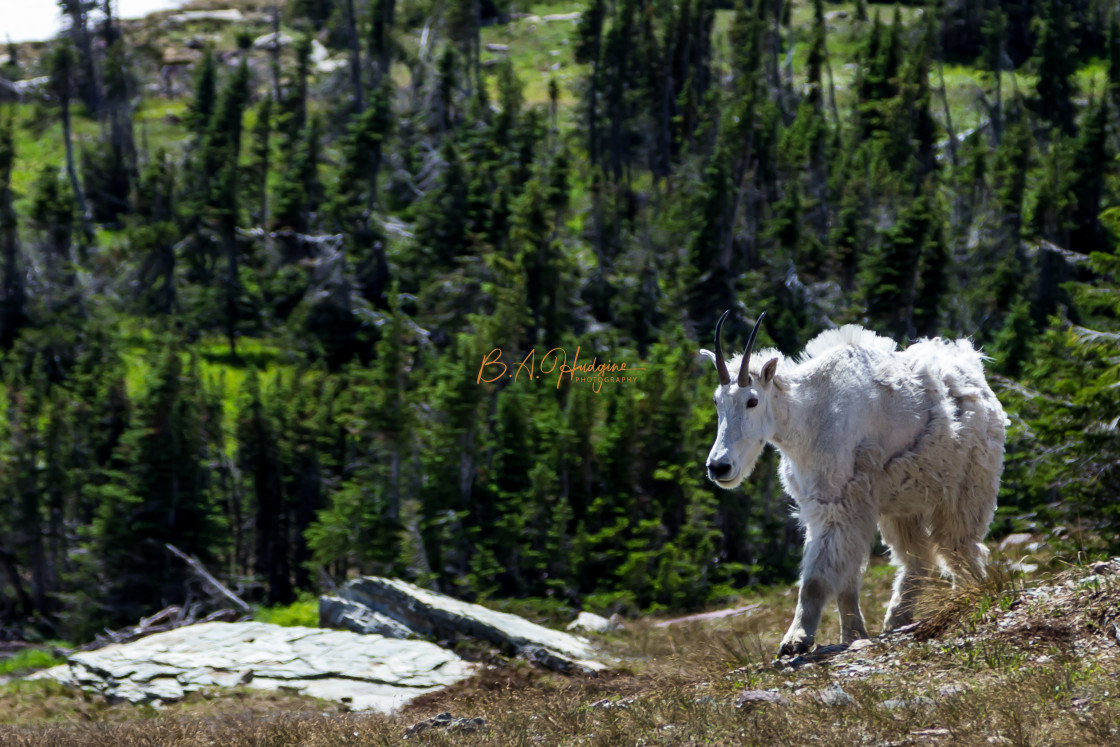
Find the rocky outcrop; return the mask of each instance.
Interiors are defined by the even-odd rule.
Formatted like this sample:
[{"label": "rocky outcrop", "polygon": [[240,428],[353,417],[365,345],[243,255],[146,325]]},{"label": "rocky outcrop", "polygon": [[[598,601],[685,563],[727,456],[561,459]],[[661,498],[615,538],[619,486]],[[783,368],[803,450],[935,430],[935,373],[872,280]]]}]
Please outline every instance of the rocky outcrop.
[{"label": "rocky outcrop", "polygon": [[243,23],[247,20],[240,10],[233,9],[185,11],[171,15],[167,20],[174,25],[183,25],[192,23],[209,22],[218,24],[231,23]]},{"label": "rocky outcrop", "polygon": [[37,673],[36,678],[47,677],[116,699],[140,702],[174,700],[189,692],[212,686],[241,686],[272,690],[281,688],[316,697],[347,703],[354,709],[392,712],[420,695],[433,692],[470,676],[477,668],[453,653],[428,642],[305,627],[284,627],[258,622],[225,623],[209,622],[180,628],[124,644],[116,644],[94,651],[72,654],[67,664]]},{"label": "rocky outcrop", "polygon": [[415,637],[414,631],[396,620],[358,603],[337,597],[324,596],[319,599],[320,627],[348,630],[360,634],[376,634],[391,638],[406,639]]},{"label": "rocky outcrop", "polygon": [[[538,625],[516,615],[496,611],[421,588],[403,581],[376,577],[363,577],[349,582],[339,590],[339,596],[321,599],[320,610],[341,610],[345,601],[374,613],[395,620],[419,636],[435,640],[471,637],[490,642],[508,655],[519,656],[556,671],[589,673],[604,670],[606,665],[595,659],[596,651],[586,639]],[[359,633],[365,624],[353,607],[346,607],[346,614],[321,617],[320,624],[337,626]]]}]

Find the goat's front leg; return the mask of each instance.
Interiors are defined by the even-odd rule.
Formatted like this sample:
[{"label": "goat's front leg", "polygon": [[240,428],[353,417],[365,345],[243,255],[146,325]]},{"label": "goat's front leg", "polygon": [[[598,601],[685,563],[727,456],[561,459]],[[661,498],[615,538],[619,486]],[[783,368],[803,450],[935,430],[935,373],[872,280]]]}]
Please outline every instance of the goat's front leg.
[{"label": "goat's front leg", "polygon": [[832,518],[816,525],[808,524],[798,601],[793,620],[780,645],[778,656],[805,653],[812,647],[824,607],[833,597],[840,596],[842,638],[846,643],[867,635],[858,600],[861,576],[866,563],[875,526],[874,516],[853,515],[841,505],[833,504]]}]

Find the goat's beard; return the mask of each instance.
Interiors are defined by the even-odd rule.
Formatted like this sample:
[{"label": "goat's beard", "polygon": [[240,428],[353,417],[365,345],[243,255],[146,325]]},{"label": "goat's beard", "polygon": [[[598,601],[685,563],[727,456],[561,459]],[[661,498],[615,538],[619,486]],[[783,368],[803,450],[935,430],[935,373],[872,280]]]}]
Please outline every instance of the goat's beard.
[{"label": "goat's beard", "polygon": [[763,450],[765,445],[765,441],[761,441],[756,444],[752,443],[740,453],[742,454],[738,473],[731,481],[717,481],[717,484],[724,489],[732,489],[736,488],[745,480],[751,476]]}]

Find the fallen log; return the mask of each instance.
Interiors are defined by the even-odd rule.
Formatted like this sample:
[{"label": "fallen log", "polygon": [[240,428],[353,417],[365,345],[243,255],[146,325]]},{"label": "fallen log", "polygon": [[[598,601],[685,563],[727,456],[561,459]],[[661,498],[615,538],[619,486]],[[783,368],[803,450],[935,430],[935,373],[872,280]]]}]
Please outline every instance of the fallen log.
[{"label": "fallen log", "polygon": [[164,543],[168,550],[187,563],[192,570],[207,584],[217,592],[231,601],[246,614],[252,614],[251,606],[235,594],[206,570],[202,563],[192,556],[187,555],[170,543]]}]

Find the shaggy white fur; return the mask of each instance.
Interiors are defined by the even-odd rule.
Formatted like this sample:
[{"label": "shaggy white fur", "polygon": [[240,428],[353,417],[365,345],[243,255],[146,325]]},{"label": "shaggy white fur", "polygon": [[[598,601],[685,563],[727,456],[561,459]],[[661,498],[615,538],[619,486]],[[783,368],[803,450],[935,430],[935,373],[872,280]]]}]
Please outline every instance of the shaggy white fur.
[{"label": "shaggy white fur", "polygon": [[812,646],[824,604],[837,599],[845,643],[867,635],[857,596],[877,525],[898,569],[884,627],[887,631],[910,623],[921,581],[940,567],[955,578],[982,574],[987,553],[982,542],[994,514],[1002,463],[1007,417],[984,377],[983,356],[968,340],[925,339],[899,352],[894,342],[853,324],[817,335],[794,362],[772,349],[754,352],[749,363],[750,383],[743,388],[736,384],[741,356],[728,361],[731,383],[717,388],[718,433],[708,459],[710,473],[720,487],[733,488],[748,476],[767,441],[781,451],[780,477],[796,504],[806,535],[800,592],[794,619],[781,644],[780,654],[803,652]]}]

